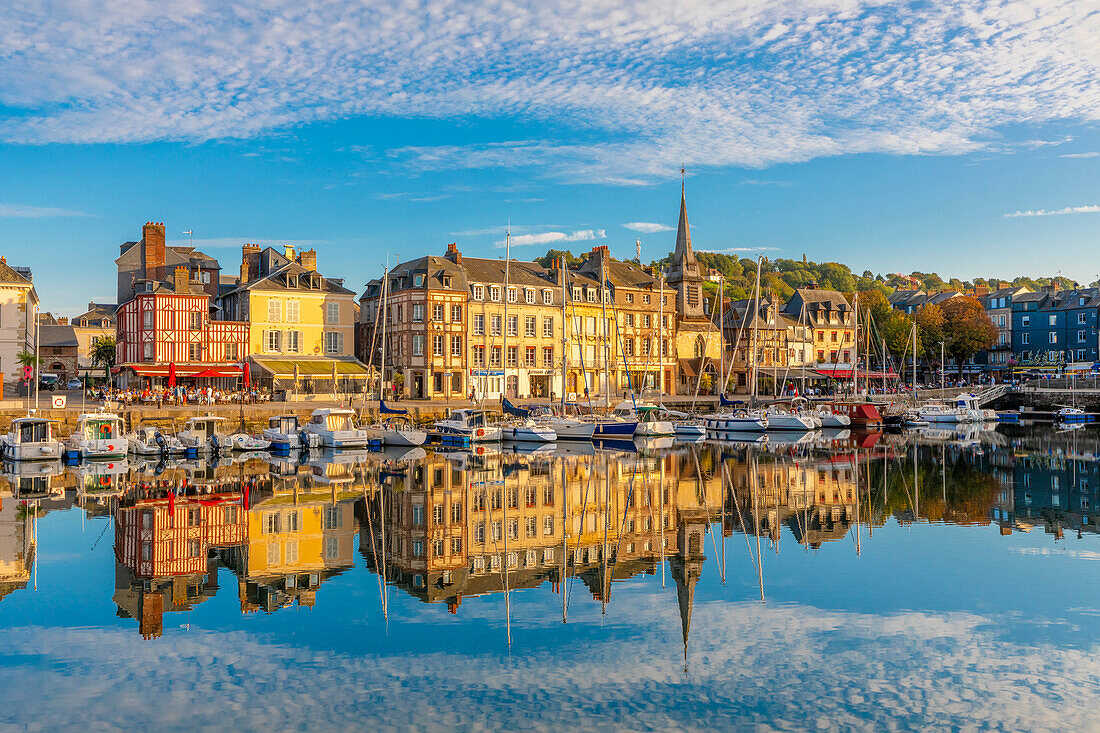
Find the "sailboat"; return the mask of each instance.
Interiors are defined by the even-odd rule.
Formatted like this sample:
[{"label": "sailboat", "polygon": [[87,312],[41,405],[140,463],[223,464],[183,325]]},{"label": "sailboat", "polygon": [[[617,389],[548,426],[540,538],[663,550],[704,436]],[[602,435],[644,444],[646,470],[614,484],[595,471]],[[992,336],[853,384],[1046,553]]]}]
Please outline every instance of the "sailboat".
[{"label": "sailboat", "polygon": [[559,270],[561,279],[562,369],[561,400],[558,414],[552,414],[545,421],[555,432],[558,439],[575,440],[588,440],[593,437],[596,427],[595,422],[578,419],[566,413],[566,387],[568,375],[568,347],[566,333],[567,316],[566,312],[567,272],[563,257],[559,261]]},{"label": "sailboat", "polygon": [[[705,422],[708,431],[721,432],[762,432],[769,429],[770,416],[764,410],[754,409],[736,409],[725,411],[719,411],[706,417]],[[758,322],[756,316],[750,314],[753,330],[751,355],[748,362],[751,379],[752,400],[755,401],[756,383],[755,361],[756,357],[756,337]],[[758,258],[756,282],[756,302],[753,307],[758,308],[761,260]],[[720,351],[724,356],[725,346],[725,332],[720,328]],[[724,402],[725,375],[722,375],[723,384],[720,389],[720,405]],[[719,302],[717,307],[722,308],[723,304]]]},{"label": "sailboat", "polygon": [[601,258],[600,267],[600,290],[603,350],[604,390],[603,388],[606,414],[594,417],[595,429],[593,434],[595,438],[614,439],[629,439],[633,437],[638,427],[638,420],[628,415],[618,415],[610,413],[610,400],[611,382],[609,368],[609,361],[610,351],[608,341],[609,335],[606,308],[608,288],[604,262]]},{"label": "sailboat", "polygon": [[387,406],[382,398],[382,390],[385,383],[386,365],[386,335],[389,279],[387,266],[384,271],[380,304],[379,318],[381,322],[379,406],[379,421],[369,428],[382,440],[384,445],[409,446],[419,446],[424,444],[427,437],[426,432],[417,428],[409,418],[407,409],[393,408]]}]

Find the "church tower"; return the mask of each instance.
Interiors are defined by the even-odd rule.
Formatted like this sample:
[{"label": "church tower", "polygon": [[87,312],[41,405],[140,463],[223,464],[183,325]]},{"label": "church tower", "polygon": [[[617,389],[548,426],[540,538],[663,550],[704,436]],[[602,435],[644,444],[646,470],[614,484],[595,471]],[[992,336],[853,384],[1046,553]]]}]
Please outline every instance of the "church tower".
[{"label": "church tower", "polygon": [[702,289],[703,279],[698,262],[692,249],[690,230],[686,208],[686,199],[684,185],[682,181],[680,210],[675,247],[670,264],[667,283],[676,290],[676,310],[679,318],[683,320],[706,320],[706,315],[704,311]]}]

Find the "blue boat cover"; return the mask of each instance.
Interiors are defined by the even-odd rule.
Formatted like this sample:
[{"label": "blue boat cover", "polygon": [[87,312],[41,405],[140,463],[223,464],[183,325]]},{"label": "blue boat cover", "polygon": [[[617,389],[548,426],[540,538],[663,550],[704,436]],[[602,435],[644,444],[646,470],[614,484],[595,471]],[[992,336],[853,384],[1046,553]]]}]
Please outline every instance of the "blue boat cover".
[{"label": "blue boat cover", "polygon": [[392,408],[386,405],[385,401],[381,400],[379,402],[379,408],[380,414],[407,415],[409,410],[402,408]]},{"label": "blue boat cover", "polygon": [[504,412],[507,414],[522,418],[526,418],[530,416],[530,412],[529,410],[517,407],[510,402],[507,398],[504,398],[502,407]]},{"label": "blue boat cover", "polygon": [[731,406],[744,405],[743,401],[737,400],[731,400],[726,398],[724,394],[720,394],[720,406],[726,407],[727,406]]}]

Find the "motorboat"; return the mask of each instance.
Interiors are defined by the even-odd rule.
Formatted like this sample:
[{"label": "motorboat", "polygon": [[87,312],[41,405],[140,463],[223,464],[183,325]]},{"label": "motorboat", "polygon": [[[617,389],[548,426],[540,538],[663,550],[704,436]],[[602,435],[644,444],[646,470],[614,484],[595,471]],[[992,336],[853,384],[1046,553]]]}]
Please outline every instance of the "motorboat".
[{"label": "motorboat", "polygon": [[324,447],[335,448],[348,448],[365,447],[372,437],[380,437],[376,432],[357,427],[355,414],[352,410],[343,408],[320,408],[313,411],[310,421],[303,427],[305,431],[319,436]]},{"label": "motorboat", "polygon": [[557,434],[554,428],[546,422],[532,418],[522,419],[516,419],[505,421],[500,427],[503,438],[512,441],[541,443],[557,441]]},{"label": "motorboat", "polygon": [[590,440],[593,436],[596,426],[592,420],[585,420],[578,417],[564,414],[558,414],[545,407],[534,407],[528,409],[532,418],[540,421],[554,430],[558,440]]},{"label": "motorboat", "polygon": [[264,451],[269,449],[272,445],[271,441],[265,438],[251,435],[241,432],[229,436],[235,450],[246,451]]},{"label": "motorboat", "polygon": [[306,432],[299,423],[298,415],[291,414],[283,414],[270,417],[268,421],[268,427],[262,431],[262,437],[271,442],[271,448],[277,450],[285,450],[307,448],[318,448],[322,446],[322,437],[315,433]]},{"label": "motorboat", "polygon": [[5,460],[18,461],[51,461],[60,459],[63,448],[61,443],[53,435],[53,421],[30,415],[25,417],[13,419],[9,432],[0,437],[0,454]]},{"label": "motorboat", "polygon": [[106,412],[82,413],[77,420],[76,430],[70,435],[66,447],[82,459],[100,459],[123,458],[128,454],[129,442],[123,433],[123,420],[117,415]]},{"label": "motorboat", "polygon": [[140,456],[178,455],[186,451],[182,442],[175,436],[163,433],[160,428],[153,426],[140,426],[128,438],[130,451]]},{"label": "motorboat", "polygon": [[1056,421],[1063,423],[1083,423],[1088,422],[1089,417],[1085,411],[1079,408],[1071,407],[1061,407],[1055,414]]},{"label": "motorboat", "polygon": [[800,410],[793,406],[788,411],[775,405],[767,409],[768,420],[767,431],[810,431],[821,427],[820,421],[812,412],[805,410]]},{"label": "motorboat", "polygon": [[221,429],[228,419],[208,414],[204,416],[196,416],[189,418],[177,436],[186,450],[201,453],[230,451],[234,447],[230,437]]},{"label": "motorboat", "polygon": [[739,409],[739,410],[720,412],[709,415],[704,418],[704,423],[708,432],[724,433],[729,432],[741,433],[762,432],[768,430],[769,416],[763,410],[755,410]]},{"label": "motorboat", "polygon": [[965,410],[944,404],[936,403],[930,403],[917,408],[916,413],[921,420],[930,423],[956,423],[969,421],[970,417]]},{"label": "motorboat", "polygon": [[989,422],[996,421],[997,415],[995,410],[981,408],[975,395],[968,393],[958,395],[955,400],[955,407],[968,413],[968,422]]},{"label": "motorboat", "polygon": [[661,419],[658,408],[654,405],[646,403],[637,403],[630,401],[623,401],[612,411],[612,417],[625,421],[636,420],[636,426],[633,436],[637,438],[644,438],[666,436],[671,436],[675,434],[675,429],[671,421]]},{"label": "motorboat", "polygon": [[445,435],[453,435],[466,437],[473,442],[499,442],[503,436],[501,426],[488,423],[488,415],[484,410],[474,409],[459,409],[452,411],[447,418],[437,421],[433,424],[439,432]]},{"label": "motorboat", "polygon": [[828,405],[822,405],[812,412],[818,418],[821,428],[836,428],[840,429],[849,428],[852,423],[851,419],[846,412],[838,412]]}]

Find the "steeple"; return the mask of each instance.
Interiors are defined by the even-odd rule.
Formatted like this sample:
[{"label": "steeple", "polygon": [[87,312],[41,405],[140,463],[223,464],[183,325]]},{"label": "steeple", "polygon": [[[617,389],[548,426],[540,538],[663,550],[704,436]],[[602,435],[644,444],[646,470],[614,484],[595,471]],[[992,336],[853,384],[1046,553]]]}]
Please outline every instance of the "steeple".
[{"label": "steeple", "polygon": [[[681,201],[675,248],[671,258],[667,282],[677,293],[677,314],[680,319],[703,321],[706,317],[703,306],[702,289],[703,280],[698,262],[692,250],[690,231],[686,208],[685,181],[681,181]],[[682,177],[685,171],[681,168]]]},{"label": "steeple", "polygon": [[695,258],[692,249],[689,223],[686,208],[686,199],[684,183],[682,179],[681,196],[681,201],[673,261],[690,262],[695,264]]}]

